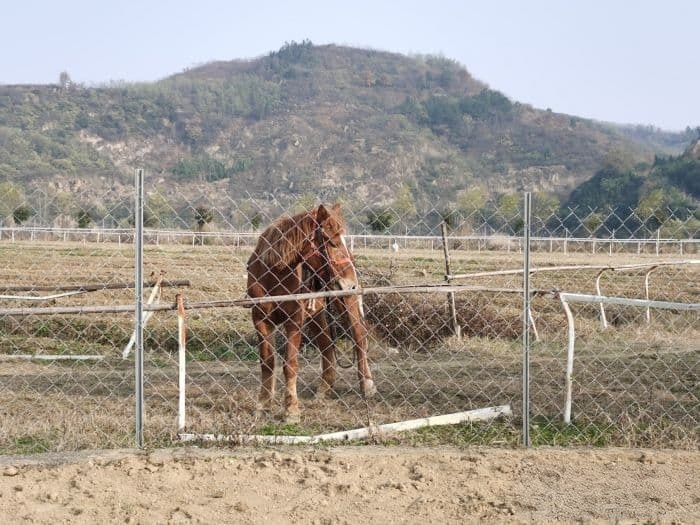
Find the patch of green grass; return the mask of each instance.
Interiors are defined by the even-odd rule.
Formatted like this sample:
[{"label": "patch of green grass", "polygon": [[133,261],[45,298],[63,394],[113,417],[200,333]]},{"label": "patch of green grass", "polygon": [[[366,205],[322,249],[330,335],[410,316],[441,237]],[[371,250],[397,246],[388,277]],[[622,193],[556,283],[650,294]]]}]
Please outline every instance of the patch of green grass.
[{"label": "patch of green grass", "polygon": [[22,455],[27,454],[34,454],[46,452],[51,449],[51,444],[53,440],[44,436],[41,437],[32,435],[24,435],[22,436],[16,437],[5,447],[0,447],[0,453],[5,454],[18,454]]},{"label": "patch of green grass", "polygon": [[561,421],[538,417],[533,419],[530,432],[532,446],[548,445],[553,446],[593,446],[602,447],[611,445],[614,440],[614,427],[608,423],[582,422],[573,421],[570,425]]},{"label": "patch of green grass", "polygon": [[465,423],[453,425],[426,427],[388,437],[380,442],[387,445],[433,446],[448,445],[459,447],[465,447],[479,445],[493,445],[516,446],[520,443],[520,430],[510,421],[497,421],[489,423]]},{"label": "patch of green grass", "polygon": [[166,368],[172,365],[172,360],[156,355],[151,355],[148,360],[148,364],[161,369]]},{"label": "patch of green grass", "polygon": [[35,326],[34,334],[33,335],[37,337],[47,337],[51,336],[52,332],[52,331],[48,324],[44,323],[41,323]]},{"label": "patch of green grass", "polygon": [[290,436],[309,435],[308,430],[306,434],[298,424],[281,424],[269,423],[260,428],[260,435]]},{"label": "patch of green grass", "polygon": [[253,361],[257,360],[257,348],[244,340],[231,341],[227,344],[221,343],[209,346],[196,345],[188,345],[187,356],[188,361],[220,361],[236,359],[244,361]]},{"label": "patch of green grass", "polygon": [[[424,446],[453,446],[462,448],[472,446],[499,446],[514,447],[522,445],[522,423],[516,419],[487,422],[468,422],[460,424],[428,427],[381,437],[377,441],[383,445]],[[615,442],[614,429],[610,424],[575,423],[568,425],[562,422],[543,418],[535,418],[531,426],[530,435],[532,446],[610,446]],[[357,440],[356,445],[364,444],[367,440]]]}]

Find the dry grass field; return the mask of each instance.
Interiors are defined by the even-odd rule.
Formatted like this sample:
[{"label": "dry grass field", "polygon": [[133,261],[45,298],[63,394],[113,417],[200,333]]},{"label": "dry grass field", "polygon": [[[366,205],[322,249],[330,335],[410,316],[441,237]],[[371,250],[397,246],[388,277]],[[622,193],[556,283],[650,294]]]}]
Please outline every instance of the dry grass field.
[{"label": "dry grass field", "polygon": [[[403,443],[516,444],[520,438],[522,345],[521,294],[470,290],[455,295],[463,339],[452,337],[445,294],[366,295],[365,304],[371,334],[370,353],[379,396],[367,402],[360,397],[348,342],[339,337],[339,377],[332,399],[315,400],[321,357],[312,343],[304,347],[299,385],[303,413],[300,425],[284,425],[278,413],[262,419],[254,415],[259,379],[254,332],[247,309],[230,307],[188,311],[187,431],[232,434],[309,434],[506,404],[513,406],[512,419],[420,431],[382,438]],[[700,414],[700,325],[697,312],[653,310],[648,325],[643,308],[607,307],[609,329],[601,329],[597,305],[573,305],[577,333],[573,396],[573,426],[561,424],[566,356],[566,322],[560,302],[550,294],[533,297],[533,313],[540,340],[532,343],[530,392],[534,443],[651,446],[693,448],[698,446]],[[133,314],[0,316],[1,381],[0,454],[129,446],[134,443],[134,360],[120,357],[133,329]],[[0,286],[133,282],[133,247],[126,243],[0,242]],[[190,302],[244,297],[246,247],[199,245],[146,245],[146,273],[164,271],[167,279],[190,279],[188,288],[164,288],[161,302],[171,304],[179,291]],[[146,442],[151,447],[177,442],[176,424],[178,395],[176,317],[173,312],[157,312],[147,325],[145,366]],[[403,247],[395,254],[386,249],[355,246],[356,260],[364,285],[443,283],[444,269],[443,251]],[[659,266],[650,276],[651,299],[699,303],[698,265]],[[530,266],[639,264],[681,259],[680,255],[560,253],[534,252]],[[452,250],[453,274],[522,268],[522,254],[512,250]],[[132,304],[134,290],[105,290],[43,301],[0,300],[0,307]],[[576,270],[532,274],[532,289],[595,293],[596,270]],[[603,294],[643,299],[644,270],[605,273],[600,281]],[[492,288],[522,288],[521,275],[477,277],[459,283]],[[15,355],[100,355],[101,361],[17,360]],[[0,294],[27,295],[0,289]]]}]

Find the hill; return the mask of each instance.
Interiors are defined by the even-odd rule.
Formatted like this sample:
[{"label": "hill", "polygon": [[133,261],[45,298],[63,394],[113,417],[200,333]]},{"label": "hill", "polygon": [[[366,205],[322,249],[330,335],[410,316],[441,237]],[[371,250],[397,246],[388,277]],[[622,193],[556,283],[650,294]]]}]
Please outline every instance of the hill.
[{"label": "hill", "polygon": [[[400,194],[419,209],[430,208],[435,202],[454,203],[467,188],[478,187],[491,196],[526,189],[564,197],[598,171],[612,155],[652,164],[655,154],[678,154],[695,133],[665,133],[654,129],[611,125],[520,104],[472,77],[462,65],[441,56],[408,57],[392,53],[331,45],[315,46],[307,41],[288,44],[266,56],[253,60],[209,63],[155,82],[136,84],[117,83],[91,88],[74,85],[65,74],[57,86],[0,86],[0,183],[24,193],[44,223],[69,209],[89,210],[92,220],[124,220],[135,166],[147,169],[149,189],[163,195],[171,207],[192,205],[195,198],[221,207],[247,197],[289,205],[304,199],[341,199],[358,208],[392,205]],[[41,200],[59,204],[42,206]]]}]

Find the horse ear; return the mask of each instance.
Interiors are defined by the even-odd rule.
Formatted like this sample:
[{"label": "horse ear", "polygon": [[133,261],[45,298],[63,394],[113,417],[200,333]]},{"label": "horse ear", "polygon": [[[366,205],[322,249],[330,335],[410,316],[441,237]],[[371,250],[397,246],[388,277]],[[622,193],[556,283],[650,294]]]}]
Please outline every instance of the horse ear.
[{"label": "horse ear", "polygon": [[321,204],[319,206],[317,210],[316,219],[318,223],[320,223],[324,221],[330,216],[326,208]]}]

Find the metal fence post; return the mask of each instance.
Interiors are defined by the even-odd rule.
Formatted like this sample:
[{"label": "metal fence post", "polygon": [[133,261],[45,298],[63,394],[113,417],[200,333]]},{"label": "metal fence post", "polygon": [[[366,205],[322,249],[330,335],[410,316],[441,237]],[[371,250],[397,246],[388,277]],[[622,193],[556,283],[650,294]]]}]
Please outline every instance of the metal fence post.
[{"label": "metal fence post", "polygon": [[529,432],[530,420],[529,415],[530,410],[529,383],[529,360],[530,342],[529,338],[530,326],[530,284],[529,280],[530,266],[530,239],[531,217],[531,192],[525,192],[524,196],[523,219],[523,307],[522,315],[523,323],[523,340],[522,387],[523,424],[522,431],[523,446],[530,447],[530,437]]},{"label": "metal fence post", "polygon": [[143,343],[143,218],[144,196],[144,174],[143,169],[137,169],[135,175],[135,235],[134,239],[135,247],[135,368],[135,435],[137,447],[142,448],[144,444],[144,423],[143,419],[144,409],[144,383],[143,370],[144,366]]}]

